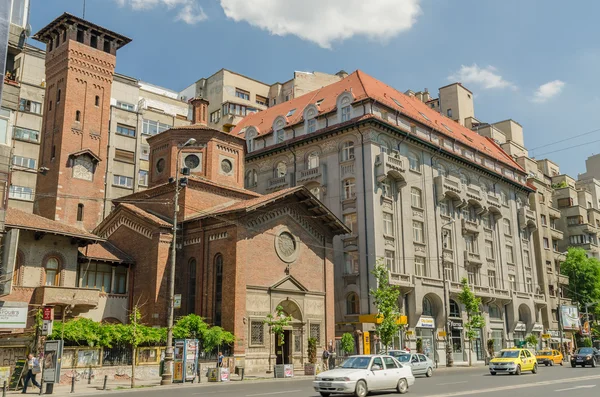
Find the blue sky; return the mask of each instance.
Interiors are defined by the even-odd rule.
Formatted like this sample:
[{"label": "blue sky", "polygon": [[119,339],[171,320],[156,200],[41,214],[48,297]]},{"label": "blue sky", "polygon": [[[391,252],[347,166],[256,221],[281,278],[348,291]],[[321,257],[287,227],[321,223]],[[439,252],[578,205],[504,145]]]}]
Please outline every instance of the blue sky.
[{"label": "blue sky", "polygon": [[[512,0],[492,1],[470,0],[266,0],[86,0],[86,19],[130,37],[133,41],[119,51],[117,65],[118,72],[179,91],[199,78],[205,77],[224,67],[268,83],[290,80],[294,70],[330,72],[362,70],[401,91],[428,88],[435,95],[438,88],[458,79],[475,93],[475,115],[480,121],[493,122],[511,118],[523,125],[526,147],[534,148],[600,128],[600,78],[600,53],[596,18],[600,11],[600,1],[580,1],[568,5],[562,0]],[[584,159],[600,151],[600,131],[532,151],[537,158],[549,157],[560,165],[562,171],[573,176],[584,171]],[[31,0],[30,21],[34,33],[64,11],[82,16],[83,0]],[[563,150],[576,144],[581,147]]]}]

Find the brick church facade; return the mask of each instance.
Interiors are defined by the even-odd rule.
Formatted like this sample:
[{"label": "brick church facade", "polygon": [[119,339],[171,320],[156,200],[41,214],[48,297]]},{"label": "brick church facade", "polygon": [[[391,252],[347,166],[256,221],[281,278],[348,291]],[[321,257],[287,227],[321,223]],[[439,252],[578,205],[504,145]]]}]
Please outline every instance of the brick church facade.
[{"label": "brick church facade", "polygon": [[[151,325],[165,325],[167,309],[167,276],[172,235],[173,198],[176,185],[170,177],[175,175],[180,150],[180,165],[190,169],[187,185],[180,190],[178,217],[182,220],[178,227],[176,293],[182,294],[182,305],[175,315],[198,313],[209,323],[221,326],[235,334],[237,339],[233,349],[234,356],[245,358],[246,367],[253,370],[267,369],[269,352],[269,332],[263,321],[280,306],[294,319],[286,330],[285,345],[281,347],[284,362],[302,365],[307,359],[307,338],[317,337],[321,346],[335,339],[332,250],[333,236],[347,232],[346,227],[304,187],[291,188],[267,195],[259,195],[243,188],[245,142],[240,138],[207,127],[204,121],[207,102],[198,99],[194,103],[194,116],[196,123],[190,126],[170,129],[149,139],[152,165],[149,189],[117,200],[115,210],[94,230],[98,235],[135,259],[135,270],[131,287],[133,300],[142,302],[145,319]],[[195,144],[182,148],[183,143],[194,137]]]}]

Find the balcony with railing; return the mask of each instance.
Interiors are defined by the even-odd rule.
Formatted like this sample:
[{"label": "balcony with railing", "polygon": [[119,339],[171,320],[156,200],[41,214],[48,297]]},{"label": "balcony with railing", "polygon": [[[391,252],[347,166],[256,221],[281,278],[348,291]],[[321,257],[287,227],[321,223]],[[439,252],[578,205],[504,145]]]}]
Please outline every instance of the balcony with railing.
[{"label": "balcony with railing", "polygon": [[564,233],[561,231],[557,229],[551,227],[550,229],[550,233],[552,240],[563,240],[564,236]]},{"label": "balcony with railing", "polygon": [[296,181],[301,184],[311,182],[315,182],[321,185],[325,185],[325,179],[326,171],[325,164],[320,164],[319,166],[305,170],[297,171],[296,176]]},{"label": "balcony with railing", "polygon": [[267,189],[272,190],[279,189],[284,187],[288,187],[290,182],[289,173],[288,173],[283,176],[277,177],[272,178],[268,180],[268,184]]},{"label": "balcony with railing", "polygon": [[487,199],[488,205],[495,206],[493,207],[501,208],[501,203],[499,197],[493,193],[488,193],[487,195]]},{"label": "balcony with railing", "polygon": [[390,154],[386,153],[381,153],[375,157],[376,176],[379,181],[389,178],[403,180],[404,176],[403,175],[406,169],[406,162],[399,154],[395,153]]},{"label": "balcony with railing", "polygon": [[533,230],[537,229],[537,220],[536,213],[530,209],[526,207],[520,208],[518,213],[519,219],[520,224],[522,228],[528,228]]},{"label": "balcony with railing", "polygon": [[549,205],[547,207],[550,219],[560,219],[561,217],[561,211],[556,208]]},{"label": "balcony with railing", "polygon": [[461,224],[462,222],[462,227],[463,233],[479,233],[479,227],[477,223],[478,222],[471,221],[463,218]]},{"label": "balcony with railing", "polygon": [[411,275],[405,274],[400,273],[390,272],[389,279],[390,284],[393,285],[404,287],[412,287],[414,286]]},{"label": "balcony with railing", "polygon": [[561,285],[568,285],[569,283],[569,277],[565,275],[561,274],[558,274],[558,283]]},{"label": "balcony with railing", "polygon": [[101,292],[97,289],[92,289],[72,287],[52,286],[42,286],[36,288],[33,297],[34,304],[45,306],[70,306],[75,314],[87,311],[98,306]]},{"label": "balcony with railing", "polygon": [[439,200],[442,200],[447,197],[453,200],[465,200],[462,196],[464,192],[462,185],[459,179],[451,175],[447,176],[441,175],[434,178],[434,183]]},{"label": "balcony with railing", "polygon": [[477,186],[473,185],[469,185],[466,190],[467,197],[470,199],[476,200],[480,202],[482,201],[482,196],[481,189]]},{"label": "balcony with railing", "polygon": [[464,254],[465,262],[471,265],[481,265],[483,262],[479,253],[470,252],[466,250],[465,249]]},{"label": "balcony with railing", "polygon": [[345,161],[347,162],[342,162],[340,165],[340,176],[341,180],[355,176],[355,162],[353,161]]}]

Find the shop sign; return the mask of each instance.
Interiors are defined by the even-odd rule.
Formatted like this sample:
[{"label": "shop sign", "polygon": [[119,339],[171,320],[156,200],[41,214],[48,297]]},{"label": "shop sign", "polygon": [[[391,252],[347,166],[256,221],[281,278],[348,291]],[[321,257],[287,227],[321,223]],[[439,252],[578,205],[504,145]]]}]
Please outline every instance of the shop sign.
[{"label": "shop sign", "polygon": [[430,317],[421,316],[418,321],[417,325],[416,326],[417,328],[421,328],[434,329],[435,327],[434,318]]},{"label": "shop sign", "polygon": [[412,336],[414,335],[414,331],[409,330],[405,332],[405,334],[408,338],[408,336]]},{"label": "shop sign", "polygon": [[28,303],[23,303],[24,307],[10,307],[5,303],[3,306],[0,302],[0,329],[13,328],[13,329],[22,328],[26,328],[27,319],[28,311]]},{"label": "shop sign", "polygon": [[447,335],[446,331],[439,331],[438,334],[438,338],[445,338]]},{"label": "shop sign", "polygon": [[515,327],[514,330],[514,332],[526,332],[526,324],[522,322],[518,322]]},{"label": "shop sign", "polygon": [[463,328],[463,324],[459,322],[452,322],[451,320],[450,325],[453,330],[462,330]]},{"label": "shop sign", "polygon": [[547,333],[548,334],[542,334],[541,337],[543,339],[549,339],[551,338],[551,334]]},{"label": "shop sign", "polygon": [[370,354],[370,336],[369,332],[364,332],[363,335],[363,348],[365,356]]},{"label": "shop sign", "polygon": [[556,330],[549,330],[548,333],[549,333],[551,337],[557,338],[561,338],[560,331]]},{"label": "shop sign", "polygon": [[536,323],[533,325],[532,332],[543,332],[543,325],[538,323]]}]

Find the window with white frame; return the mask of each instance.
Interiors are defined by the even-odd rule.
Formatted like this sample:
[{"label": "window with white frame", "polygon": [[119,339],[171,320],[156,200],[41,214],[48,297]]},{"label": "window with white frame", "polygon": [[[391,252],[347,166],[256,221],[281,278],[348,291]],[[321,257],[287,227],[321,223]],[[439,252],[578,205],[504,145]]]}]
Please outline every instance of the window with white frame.
[{"label": "window with white frame", "polygon": [[118,175],[114,175],[113,178],[113,185],[121,187],[129,188],[133,188],[133,178],[126,176]]},{"label": "window with white frame", "polygon": [[413,171],[420,172],[420,161],[417,155],[416,154],[412,152],[408,154],[409,164],[409,169]]},{"label": "window with white frame", "polygon": [[35,143],[39,142],[39,135],[40,135],[39,131],[29,129],[21,127],[15,126],[13,130],[13,137],[16,139],[31,142],[35,142]]},{"label": "window with white frame", "polygon": [[390,236],[394,236],[394,227],[393,214],[385,212],[384,211],[383,216],[384,235]]},{"label": "window with white frame", "polygon": [[506,192],[502,190],[500,194],[501,202],[504,206],[508,206],[508,196]]},{"label": "window with white frame", "polygon": [[426,259],[422,257],[415,257],[414,261],[415,265],[415,275],[422,277],[428,277],[428,269],[426,265]]},{"label": "window with white frame", "polygon": [[342,148],[342,161],[345,161],[354,160],[355,157],[354,152],[354,142],[352,141],[347,141],[343,143]]},{"label": "window with white frame", "polygon": [[142,127],[143,125],[142,134],[147,135],[155,135],[165,131],[173,127],[171,125],[152,120],[144,119],[143,118]]},{"label": "window with white frame", "polygon": [[37,114],[41,114],[42,112],[41,103],[33,101],[23,98],[21,98],[20,101],[19,106],[19,110],[24,112],[28,112]]},{"label": "window with white frame", "polygon": [[342,107],[341,112],[341,122],[349,121],[351,118],[352,109],[351,105],[347,105],[347,106]]},{"label": "window with white frame", "polygon": [[[488,283],[490,288],[497,288],[496,270],[488,270]],[[491,317],[491,313],[490,311],[490,315]]]},{"label": "window with white frame", "polygon": [[412,222],[413,228],[413,238],[414,242],[420,243],[424,243],[424,226],[423,222],[418,221],[414,221]]},{"label": "window with white frame", "polygon": [[414,187],[412,188],[411,189],[411,205],[414,207],[418,208],[422,208],[422,193],[420,189]]},{"label": "window with white frame", "polygon": [[485,214],[481,216],[482,223],[484,227],[485,228],[489,229],[493,227],[492,222],[492,216],[494,215],[489,214]]},{"label": "window with white frame", "polygon": [[545,237],[543,239],[543,245],[545,249],[550,249],[549,239]]},{"label": "window with white frame", "polygon": [[29,158],[21,156],[16,156],[15,154],[12,159],[12,164],[16,166],[31,169],[36,169],[37,164],[37,160],[32,158]]},{"label": "window with white frame", "polygon": [[135,109],[135,105],[128,103],[120,101],[117,101],[117,107],[121,108],[122,109],[130,111],[134,111]]},{"label": "window with white frame", "polygon": [[344,271],[345,269],[345,274],[358,274],[359,266],[359,258],[358,251],[349,251],[344,253],[345,266]]},{"label": "window with white frame", "polygon": [[128,125],[117,124],[116,131],[117,134],[131,137],[135,137],[136,135],[136,130],[134,127],[126,126]]},{"label": "window with white frame", "polygon": [[149,160],[149,155],[150,149],[149,145],[142,144],[140,147],[140,159],[143,160]]},{"label": "window with white frame", "polygon": [[33,192],[33,188],[29,187],[13,185],[11,185],[9,191],[9,198],[16,199],[20,200],[33,201],[34,196]]},{"label": "window with white frame", "polygon": [[493,242],[489,240],[486,240],[485,243],[485,247],[486,257],[490,259],[494,259],[494,253]]},{"label": "window with white frame", "polygon": [[511,235],[512,233],[511,223],[510,220],[505,218],[504,220],[503,218],[504,232],[507,235]]},{"label": "window with white frame", "polygon": [[315,168],[319,167],[319,156],[318,152],[314,151],[308,155],[307,160],[307,169],[315,169]]},{"label": "window with white frame", "polygon": [[465,234],[465,241],[467,250],[469,253],[478,254],[478,249],[477,238],[475,235],[471,234],[467,234],[466,236]]},{"label": "window with white frame", "polygon": [[358,232],[357,223],[357,213],[350,213],[348,214],[344,214],[343,219],[345,225],[351,230],[352,234],[356,234]]},{"label": "window with white frame", "polygon": [[287,165],[285,162],[281,161],[277,163],[275,171],[275,177],[279,178],[283,177],[287,175]]},{"label": "window with white frame", "polygon": [[469,285],[473,286],[474,285],[479,285],[479,268],[474,266],[471,266],[467,268],[468,281]]},{"label": "window with white frame", "polygon": [[397,271],[396,267],[395,252],[391,250],[385,250],[385,261],[387,268],[390,272],[395,272]]},{"label": "window with white frame", "polygon": [[447,199],[443,199],[438,204],[440,212],[440,215],[446,216],[450,216],[450,212],[448,200]]},{"label": "window with white frame", "polygon": [[381,182],[381,188],[383,197],[386,197],[391,198],[392,196],[392,189],[391,184],[389,180],[385,180]]},{"label": "window with white frame", "polygon": [[509,245],[507,245],[506,248],[506,261],[511,264],[513,264],[515,263],[514,258],[514,254],[513,247]]},{"label": "window with white frame", "polygon": [[517,288],[516,276],[512,274],[510,274],[508,275],[509,283],[511,290],[515,291],[519,290]]},{"label": "window with white frame", "polygon": [[354,177],[349,179],[345,180],[343,185],[344,191],[344,199],[350,199],[355,198],[356,194],[355,189],[355,181]]},{"label": "window with white frame", "polygon": [[148,171],[144,170],[139,170],[139,174],[138,183],[139,186],[148,186]]}]

